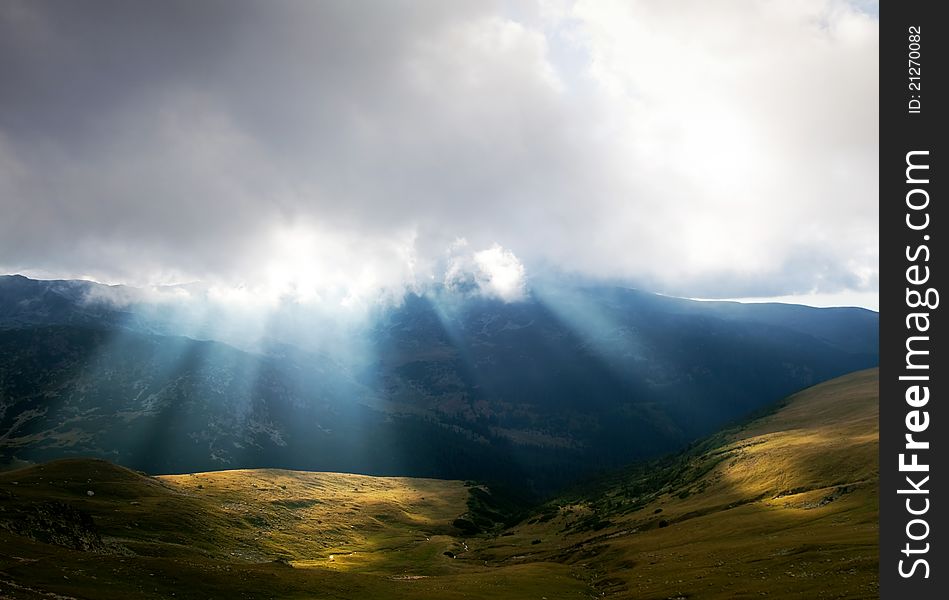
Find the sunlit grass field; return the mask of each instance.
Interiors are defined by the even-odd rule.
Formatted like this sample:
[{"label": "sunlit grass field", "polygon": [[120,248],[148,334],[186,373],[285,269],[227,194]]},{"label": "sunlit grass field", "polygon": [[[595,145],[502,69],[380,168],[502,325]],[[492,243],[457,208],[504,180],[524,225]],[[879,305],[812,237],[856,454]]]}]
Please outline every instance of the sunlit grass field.
[{"label": "sunlit grass field", "polygon": [[[878,372],[870,369],[792,395],[771,413],[698,443],[684,452],[581,485],[532,510],[513,527],[467,536],[453,522],[467,513],[473,485],[455,481],[270,470],[246,470],[150,477],[97,460],[66,460],[0,474],[0,598],[548,598],[869,598],[877,596]],[[69,508],[91,516],[87,523]]]}]

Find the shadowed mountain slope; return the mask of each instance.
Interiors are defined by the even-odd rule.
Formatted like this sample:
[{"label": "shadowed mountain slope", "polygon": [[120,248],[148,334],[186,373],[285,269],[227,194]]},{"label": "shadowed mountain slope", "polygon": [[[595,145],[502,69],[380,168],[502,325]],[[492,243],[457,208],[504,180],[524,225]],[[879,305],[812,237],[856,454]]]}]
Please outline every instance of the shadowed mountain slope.
[{"label": "shadowed mountain slope", "polygon": [[[800,306],[694,302],[615,287],[538,287],[522,301],[508,303],[435,289],[384,309],[336,342],[339,352],[309,348],[306,341],[333,335],[321,325],[300,321],[292,337],[276,312],[267,336],[238,346],[213,338],[221,329],[205,312],[148,303],[144,292],[83,282],[36,281],[20,277],[1,277],[0,282],[0,463],[19,464],[72,456],[97,456],[152,473],[267,467],[484,480],[517,484],[539,495],[582,477],[674,450],[795,391],[844,373],[878,364],[877,314],[860,309],[817,309]],[[242,330],[240,321],[228,323],[226,331]]]}]

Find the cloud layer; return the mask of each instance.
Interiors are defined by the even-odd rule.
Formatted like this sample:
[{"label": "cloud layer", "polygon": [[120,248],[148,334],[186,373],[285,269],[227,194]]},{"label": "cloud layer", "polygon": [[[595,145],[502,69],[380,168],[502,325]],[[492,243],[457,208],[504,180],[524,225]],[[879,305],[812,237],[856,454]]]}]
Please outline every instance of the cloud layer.
[{"label": "cloud layer", "polygon": [[[358,3],[340,2],[56,2],[1,0],[0,19],[0,270],[141,284],[189,281],[341,299],[447,278],[463,262],[486,293],[515,299],[528,275],[553,271],[622,280],[667,293],[706,297],[769,296],[800,293],[875,292],[877,285],[878,21],[862,7],[832,0],[786,2],[762,0],[475,3],[464,1]],[[468,240],[465,261],[449,256],[458,238]]]}]

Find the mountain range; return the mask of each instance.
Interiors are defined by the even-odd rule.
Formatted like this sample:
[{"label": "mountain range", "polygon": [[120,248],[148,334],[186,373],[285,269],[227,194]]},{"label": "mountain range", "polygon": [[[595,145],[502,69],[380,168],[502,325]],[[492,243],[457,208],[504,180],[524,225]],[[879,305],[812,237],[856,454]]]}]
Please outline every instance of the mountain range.
[{"label": "mountain range", "polygon": [[[538,283],[519,301],[510,302],[438,288],[412,293],[375,311],[357,326],[335,329],[327,321],[305,323],[292,316],[271,315],[272,328],[251,343],[239,336],[245,323],[235,318],[226,328],[182,311],[176,301],[156,300],[132,288],[115,288],[85,281],[40,281],[18,276],[0,276],[0,460],[9,466],[73,456],[95,456],[154,474],[237,468],[281,468],[475,480],[514,484],[529,494],[546,494],[580,478],[672,451],[805,387],[878,363],[878,314],[864,309],[691,301],[614,286]],[[321,338],[328,343],[310,346],[300,340]]]}]

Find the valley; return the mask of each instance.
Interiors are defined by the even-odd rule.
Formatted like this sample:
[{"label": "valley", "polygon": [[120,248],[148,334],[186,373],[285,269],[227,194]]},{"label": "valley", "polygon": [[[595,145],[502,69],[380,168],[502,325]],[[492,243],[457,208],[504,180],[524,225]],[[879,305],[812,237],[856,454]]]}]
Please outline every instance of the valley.
[{"label": "valley", "polygon": [[0,474],[0,596],[7,598],[483,598],[755,598],[777,595],[787,598],[871,598],[877,596],[878,371],[874,369],[852,373],[792,395],[754,418],[697,442],[682,452],[647,461],[577,484],[540,505],[512,507],[477,482],[256,469],[152,477],[99,460],[65,459]]}]

